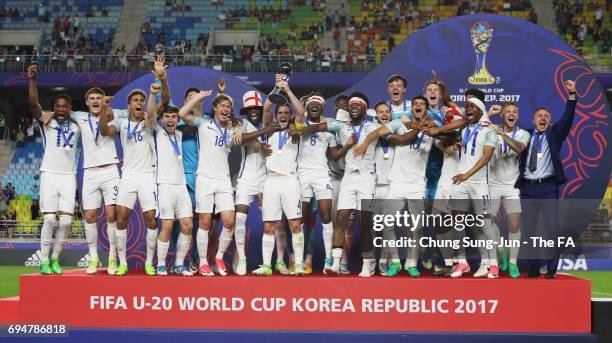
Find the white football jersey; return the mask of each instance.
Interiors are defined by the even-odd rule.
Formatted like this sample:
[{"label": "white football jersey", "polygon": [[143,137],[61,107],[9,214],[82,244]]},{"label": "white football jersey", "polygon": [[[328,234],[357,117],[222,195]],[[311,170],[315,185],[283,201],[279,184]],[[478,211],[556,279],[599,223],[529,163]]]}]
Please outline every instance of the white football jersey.
[{"label": "white football jersey", "polygon": [[376,130],[381,126],[378,122],[365,121],[365,117],[359,126],[355,126],[350,123],[345,123],[337,121],[329,121],[327,125],[327,131],[335,133],[339,136],[341,144],[345,144],[353,133],[355,133],[358,142],[350,148],[345,157],[345,173],[351,173],[357,171],[362,175],[372,174],[375,173],[375,162],[374,155],[377,141],[369,145],[364,156],[354,157],[353,154],[353,149],[364,141],[368,134]]},{"label": "white football jersey", "polygon": [[[494,130],[478,123],[476,124],[470,124],[461,131],[462,142],[461,155],[458,168],[458,173],[461,174],[468,172],[483,155],[485,146],[493,147],[497,146],[498,135]],[[489,172],[490,162],[486,165],[468,179],[466,182],[475,183],[489,183]]]},{"label": "white football jersey", "polygon": [[136,175],[144,173],[154,173],[156,167],[154,151],[154,138],[155,130],[146,127],[144,119],[137,122],[131,121],[129,117],[127,118],[116,117],[109,125],[114,125],[117,129],[119,133],[123,150],[123,158],[122,175]]},{"label": "white football jersey", "polygon": [[230,180],[230,172],[228,158],[232,145],[232,138],[235,129],[231,129],[223,127],[214,120],[209,117],[197,117],[195,120],[195,125],[198,129],[199,157],[198,167],[196,175],[203,175],[208,178],[222,180]]},{"label": "white football jersey", "polygon": [[461,154],[461,151],[457,151],[449,154],[443,151],[443,163],[440,176],[438,183],[438,187],[447,186],[453,184],[453,177],[458,174],[458,170],[459,162]]},{"label": "white football jersey", "polygon": [[157,168],[157,184],[176,184],[185,185],[186,183],[183,166],[182,145],[182,132],[176,130],[171,134],[168,133],[160,123],[156,130],[156,140]]},{"label": "white football jersey", "polygon": [[392,114],[392,119],[397,119],[401,117],[403,115],[408,115],[409,112],[411,112],[411,107],[412,105],[411,100],[404,100],[404,102],[398,105],[394,105],[390,100],[386,103],[390,106]]},{"label": "white football jersey", "polygon": [[[328,132],[316,132],[308,136],[302,137],[301,147],[301,151],[299,155],[298,166],[298,171],[300,175],[318,176],[325,177],[329,176],[327,152],[328,148],[336,146],[335,134]],[[307,122],[307,125],[312,123]]]},{"label": "white football jersey", "polygon": [[[395,151],[395,157],[389,175],[389,180],[397,182],[424,184],[427,182],[425,174],[429,155],[434,139],[420,131],[417,137],[416,141],[411,144],[405,145],[397,145]],[[396,133],[402,135],[409,132],[402,121],[396,120],[386,125],[390,130],[392,134]]]},{"label": "white football jersey", "polygon": [[297,172],[297,164],[300,152],[300,143],[293,143],[292,137],[288,135],[288,130],[275,132],[269,137],[268,142],[272,150],[272,155],[266,157],[266,166],[267,170],[284,175],[295,175]]},{"label": "white football jersey", "polygon": [[[376,174],[377,178],[376,183],[379,185],[385,185],[390,183],[389,176],[394,159],[395,153],[395,146],[388,146],[387,138],[380,138],[377,144],[375,152]],[[387,158],[384,157],[386,152]]]},{"label": "white football jersey", "polygon": [[[242,155],[240,169],[238,175],[238,179],[253,180],[262,180],[266,174],[266,160],[264,155],[260,152],[254,150],[247,144],[241,147],[241,153]],[[261,124],[257,127],[255,126],[247,120],[243,120],[243,125],[242,129],[247,133],[257,131],[263,128]],[[257,138],[260,143],[267,143],[268,138],[266,134]]]},{"label": "white football jersey", "polygon": [[[79,126],[81,133],[81,138],[83,153],[83,168],[88,168],[102,166],[112,164],[117,164],[119,161],[116,149],[114,137],[104,136],[100,134],[99,125],[99,116],[93,116],[86,112],[71,112],[70,117]],[[115,117],[119,117],[119,110],[115,110]]]},{"label": "white football jersey", "polygon": [[[507,185],[514,185],[519,175],[519,155],[507,145],[503,139],[498,134],[498,144],[491,161],[491,179],[490,184]],[[510,133],[505,133],[515,140],[529,146],[530,138],[530,134],[526,131],[515,126],[515,129]]]},{"label": "white football jersey", "polygon": [[72,175],[76,174],[77,160],[76,148],[80,133],[78,125],[69,119],[63,123],[58,122],[56,119],[52,119],[48,126],[42,125],[42,122],[36,121],[40,127],[43,138],[44,156],[40,168],[40,172],[51,172],[59,174],[65,174]]}]

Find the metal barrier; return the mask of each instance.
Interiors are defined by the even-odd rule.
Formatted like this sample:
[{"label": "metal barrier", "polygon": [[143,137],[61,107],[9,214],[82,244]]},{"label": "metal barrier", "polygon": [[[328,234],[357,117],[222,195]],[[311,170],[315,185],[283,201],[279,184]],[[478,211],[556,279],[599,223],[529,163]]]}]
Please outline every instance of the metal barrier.
[{"label": "metal barrier", "polygon": [[[0,238],[12,239],[17,238],[32,238],[30,239],[40,238],[40,234],[42,223],[42,219],[40,220],[19,221],[17,220],[0,220]],[[84,239],[85,237],[83,223],[81,220],[73,220],[67,239]]]}]

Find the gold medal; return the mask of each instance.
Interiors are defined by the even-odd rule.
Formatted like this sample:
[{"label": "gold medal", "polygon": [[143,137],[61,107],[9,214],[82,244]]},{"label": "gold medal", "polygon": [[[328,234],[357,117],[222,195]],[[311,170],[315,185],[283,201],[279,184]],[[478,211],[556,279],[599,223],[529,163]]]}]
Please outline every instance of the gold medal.
[{"label": "gold medal", "polygon": [[538,159],[542,159],[543,158],[543,154],[542,153],[538,153],[537,156]]},{"label": "gold medal", "polygon": [[383,157],[385,160],[389,159],[390,156],[389,153],[385,153],[384,152]]},{"label": "gold medal", "polygon": [[180,153],[177,157],[177,158],[180,162],[182,160],[182,156]]},{"label": "gold medal", "polygon": [[64,148],[65,151],[70,151],[71,149],[70,145],[65,145]]}]

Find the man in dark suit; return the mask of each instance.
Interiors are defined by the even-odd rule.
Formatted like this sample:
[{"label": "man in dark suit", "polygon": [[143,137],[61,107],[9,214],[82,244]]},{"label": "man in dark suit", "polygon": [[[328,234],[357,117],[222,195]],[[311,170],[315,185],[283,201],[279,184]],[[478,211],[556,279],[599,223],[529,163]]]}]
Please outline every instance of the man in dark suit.
[{"label": "man in dark suit", "polygon": [[[560,154],[563,143],[570,131],[573,122],[577,101],[574,81],[568,80],[565,85],[568,94],[568,98],[564,114],[556,123],[552,124],[551,113],[547,108],[540,108],[536,110],[533,120],[534,128],[529,131],[531,135],[529,146],[522,152],[519,166],[520,174],[516,185],[520,190],[521,199],[526,203],[522,206],[524,213],[523,220],[524,232],[530,238],[535,236],[539,216],[542,215],[548,239],[555,239],[555,245],[559,233],[558,210],[559,186],[566,182]],[[547,269],[546,278],[551,279],[555,278],[560,251],[559,247],[547,250],[542,260],[546,261]],[[532,278],[541,276],[539,271],[541,264],[539,258],[531,240],[529,239],[529,270],[528,277]]]}]

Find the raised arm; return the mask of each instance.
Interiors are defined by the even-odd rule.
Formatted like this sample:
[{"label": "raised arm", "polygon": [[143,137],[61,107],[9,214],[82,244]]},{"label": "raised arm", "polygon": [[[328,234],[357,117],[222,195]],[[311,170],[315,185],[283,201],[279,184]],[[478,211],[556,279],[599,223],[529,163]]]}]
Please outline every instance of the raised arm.
[{"label": "raised arm", "polygon": [[490,127],[495,130],[507,145],[509,147],[515,152],[518,154],[522,153],[527,147],[527,145],[521,142],[514,139],[505,133],[503,129],[502,129],[498,126],[493,124]]},{"label": "raised arm", "polygon": [[294,94],[286,81],[282,81],[281,85],[285,84],[284,85],[284,89],[287,94],[295,112],[295,122],[298,124],[303,124],[305,121],[305,110],[303,106],[299,100]]},{"label": "raised arm", "polygon": [[170,101],[170,91],[168,82],[166,69],[168,66],[164,64],[164,56],[156,56],[154,66],[154,70],[152,71],[155,76],[155,78],[161,81],[161,101],[157,105],[157,109],[156,113],[161,114],[168,105]]},{"label": "raised arm", "polygon": [[145,115],[145,125],[150,129],[155,129],[157,126],[157,111],[156,98],[162,87],[159,83],[153,83],[150,87],[150,93],[148,98],[147,107],[147,112]]},{"label": "raised arm", "polygon": [[29,88],[28,95],[28,99],[31,111],[33,116],[36,120],[40,120],[43,113],[42,108],[38,100],[37,81],[36,83],[37,71],[37,65],[33,64],[28,67]]},{"label": "raised arm", "polygon": [[100,133],[104,136],[115,136],[117,133],[118,128],[116,126],[112,125],[108,125],[109,118],[109,114],[113,112],[108,107],[105,111],[103,107],[103,109],[100,113],[99,121],[100,129]]},{"label": "raised arm", "polygon": [[273,105],[269,99],[270,98],[266,98],[266,99],[263,106],[263,110],[262,123],[266,126],[271,124],[273,120],[272,105],[273,107]]},{"label": "raised arm", "polygon": [[194,125],[196,117],[194,115],[190,114],[191,110],[195,105],[199,101],[204,98],[209,96],[212,94],[212,90],[207,90],[205,91],[201,91],[197,94],[191,97],[189,101],[183,105],[179,111],[179,115],[183,121],[189,125]]},{"label": "raised arm", "polygon": [[576,95],[575,82],[571,80],[565,81],[565,86],[569,94],[564,113],[560,119],[553,125],[553,129],[556,134],[563,140],[567,137],[570,131],[572,126],[575,113],[575,109],[577,104]]}]

